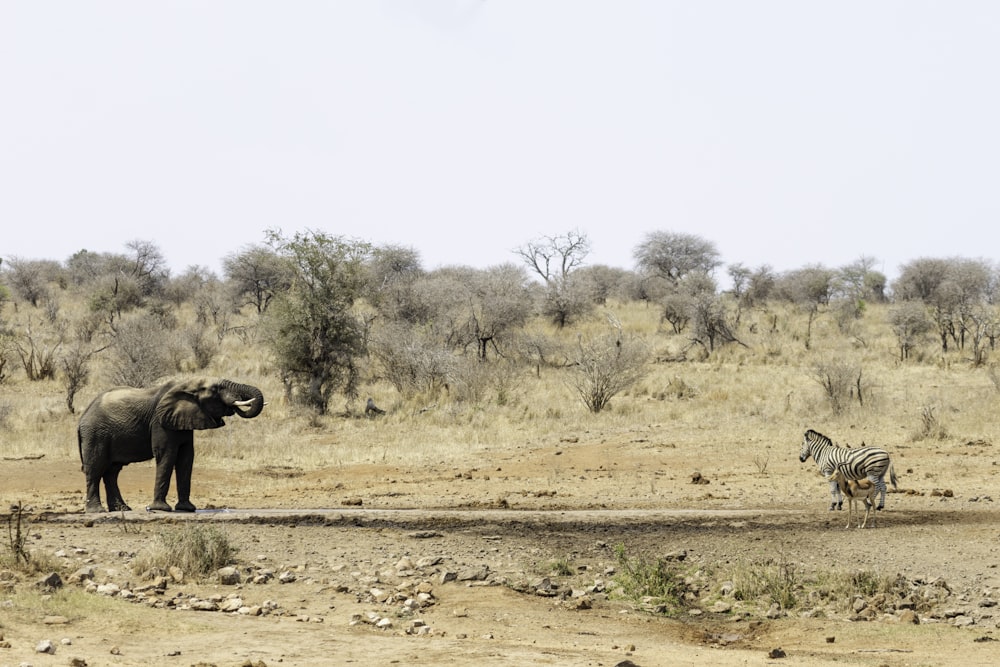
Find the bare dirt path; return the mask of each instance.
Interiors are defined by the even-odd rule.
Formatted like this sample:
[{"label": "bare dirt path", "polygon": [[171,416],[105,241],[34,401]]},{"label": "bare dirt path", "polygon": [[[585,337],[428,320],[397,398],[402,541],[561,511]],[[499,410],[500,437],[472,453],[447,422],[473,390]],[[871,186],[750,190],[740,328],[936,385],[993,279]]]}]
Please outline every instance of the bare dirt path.
[{"label": "bare dirt path", "polygon": [[[199,470],[198,483],[210,510],[187,516],[138,512],[92,516],[81,513],[82,477],[73,462],[6,461],[0,469],[0,502],[29,506],[28,548],[56,559],[65,573],[93,566],[95,582],[138,588],[144,584],[129,565],[158,533],[192,520],[219,527],[237,547],[241,584],[225,586],[213,580],[172,582],[157,598],[174,602],[168,606],[94,594],[91,606],[35,593],[34,581],[22,576],[0,591],[0,631],[9,647],[0,649],[0,665],[67,665],[73,657],[92,665],[322,665],[341,664],[616,665],[627,659],[640,666],[781,664],[810,665],[996,665],[1000,660],[995,602],[1000,590],[1000,515],[990,500],[893,494],[876,530],[843,531],[844,513],[826,512],[816,480],[776,504],[765,481],[731,479],[711,497],[687,484],[661,485],[655,505],[638,492],[595,492],[524,493],[524,489],[540,489],[549,472],[525,473],[504,481],[444,472],[366,469],[356,477],[340,470],[334,487],[322,472],[289,477],[267,492],[282,503],[272,509],[247,509],[260,500],[237,472]],[[918,625],[880,615],[863,622],[851,608],[810,601],[775,617],[718,593],[727,571],[743,562],[782,564],[802,578],[832,569],[872,571],[951,591],[936,609],[921,612]],[[691,577],[707,583],[700,604],[674,618],[647,613],[594,587],[615,577],[615,545],[625,545],[630,553],[680,558]],[[262,615],[193,610],[193,600],[228,599],[237,594],[249,606],[274,605]],[[380,600],[373,590],[411,593],[424,583],[432,600],[414,613],[403,613],[400,600]],[[128,499],[147,496],[149,471],[138,471],[123,486]],[[48,638],[55,643],[56,655],[35,653],[37,643]],[[330,506],[355,495],[364,498],[362,507]],[[274,575],[258,584],[252,578],[266,569]],[[372,618],[388,619],[389,626],[378,628]],[[787,658],[767,657],[780,646]],[[969,482],[988,488],[991,479]],[[420,482],[403,488],[402,479]]]}]

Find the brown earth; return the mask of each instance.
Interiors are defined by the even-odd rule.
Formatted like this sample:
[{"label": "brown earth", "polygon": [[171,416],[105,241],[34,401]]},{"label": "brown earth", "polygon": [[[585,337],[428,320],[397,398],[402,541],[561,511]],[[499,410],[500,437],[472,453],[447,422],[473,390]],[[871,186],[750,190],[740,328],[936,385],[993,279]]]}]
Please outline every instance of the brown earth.
[{"label": "brown earth", "polygon": [[[161,666],[465,664],[486,665],[705,665],[999,665],[1000,585],[997,468],[988,445],[926,454],[926,459],[897,461],[903,493],[892,493],[875,529],[845,531],[846,512],[826,511],[826,487],[811,462],[801,466],[793,454],[763,470],[727,471],[724,463],[695,467],[691,455],[667,447],[565,443],[464,468],[349,466],[310,471],[284,467],[232,472],[196,463],[193,500],[207,510],[193,515],[136,513],[83,515],[83,477],[75,461],[0,460],[0,503],[25,505],[29,550],[58,562],[64,577],[85,564],[95,567],[95,582],[137,588],[146,583],[128,565],[159,531],[182,521],[212,522],[236,545],[243,582],[237,586],[185,579],[148,599],[201,599],[238,593],[251,608],[272,600],[270,613],[255,615],[152,606],[116,597],[92,606],[54,605],[60,594],[35,593],[36,575],[0,579],[0,665],[65,665],[69,664]],[[719,593],[728,569],[742,562],[779,564],[804,581],[826,571],[866,570],[890,577],[898,574],[925,598],[929,589],[941,595],[917,605],[914,624],[892,608],[868,613],[802,592],[797,607],[769,619],[766,604],[735,600]],[[669,618],[607,595],[598,584],[611,581],[619,543],[631,554],[671,557],[690,574],[695,595],[687,609]],[[122,491],[137,510],[149,499],[153,468],[137,463],[122,472]],[[370,589],[414,591],[422,581],[433,602],[406,616],[399,601],[380,602]],[[392,627],[382,630],[364,620],[371,614],[390,619]],[[55,644],[56,655],[36,653],[36,645],[47,638]],[[263,584],[249,580],[266,569],[276,575]],[[445,573],[486,578],[443,582]],[[940,474],[947,459],[955,477]],[[921,476],[907,465],[938,472]],[[709,484],[691,483],[697,471]],[[931,477],[941,488],[920,485]],[[779,647],[786,657],[770,657]],[[429,630],[412,625],[419,618]]]}]

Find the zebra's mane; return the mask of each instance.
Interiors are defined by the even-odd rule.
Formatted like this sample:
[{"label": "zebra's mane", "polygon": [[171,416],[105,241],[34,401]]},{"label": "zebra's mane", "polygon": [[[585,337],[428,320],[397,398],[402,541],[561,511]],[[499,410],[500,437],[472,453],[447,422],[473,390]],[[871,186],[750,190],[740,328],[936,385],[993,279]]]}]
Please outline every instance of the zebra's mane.
[{"label": "zebra's mane", "polygon": [[814,430],[810,429],[805,434],[807,439],[815,441],[819,441],[825,444],[833,446],[832,440],[828,437]]}]

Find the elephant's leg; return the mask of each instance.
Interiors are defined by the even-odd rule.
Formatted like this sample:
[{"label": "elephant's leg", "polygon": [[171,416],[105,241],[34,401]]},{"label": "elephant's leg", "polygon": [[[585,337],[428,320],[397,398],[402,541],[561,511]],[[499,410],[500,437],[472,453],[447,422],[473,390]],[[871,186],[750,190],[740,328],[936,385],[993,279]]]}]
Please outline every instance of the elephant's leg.
[{"label": "elephant's leg", "polygon": [[93,470],[92,466],[84,466],[84,470],[86,481],[86,504],[85,511],[89,513],[96,513],[105,511],[100,498],[100,491],[101,475]]},{"label": "elephant's leg", "polygon": [[176,465],[176,482],[178,501],[174,509],[183,512],[193,512],[197,510],[190,500],[191,481],[194,457],[193,432],[186,432],[187,437],[178,442]]},{"label": "elephant's leg", "polygon": [[116,463],[111,465],[105,473],[103,477],[109,511],[131,511],[131,509],[124,500],[121,494],[118,484],[118,476],[124,465]]},{"label": "elephant's leg", "polygon": [[147,508],[148,510],[163,511],[172,511],[172,507],[166,502],[166,498],[177,459],[177,448],[174,439],[178,432],[154,431],[152,438],[152,448],[156,464],[155,480],[153,490],[153,501]]}]

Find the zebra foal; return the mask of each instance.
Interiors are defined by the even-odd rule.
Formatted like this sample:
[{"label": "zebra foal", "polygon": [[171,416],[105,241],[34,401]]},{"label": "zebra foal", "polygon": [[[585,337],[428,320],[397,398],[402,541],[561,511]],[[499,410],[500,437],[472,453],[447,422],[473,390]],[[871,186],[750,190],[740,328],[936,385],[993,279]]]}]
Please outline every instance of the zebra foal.
[{"label": "zebra foal", "polygon": [[[811,455],[816,462],[822,474],[829,479],[836,468],[841,468],[845,478],[851,480],[868,479],[873,483],[880,495],[879,503],[875,509],[880,510],[884,508],[887,491],[884,478],[887,471],[894,489],[898,488],[895,473],[888,454],[885,450],[871,446],[854,449],[835,446],[828,437],[810,429],[805,432],[800,453],[800,462],[805,462]],[[842,508],[843,498],[838,483],[831,480],[831,510]]]}]

